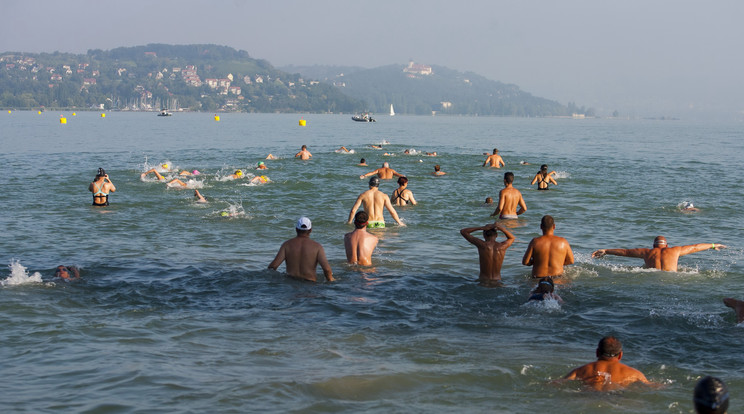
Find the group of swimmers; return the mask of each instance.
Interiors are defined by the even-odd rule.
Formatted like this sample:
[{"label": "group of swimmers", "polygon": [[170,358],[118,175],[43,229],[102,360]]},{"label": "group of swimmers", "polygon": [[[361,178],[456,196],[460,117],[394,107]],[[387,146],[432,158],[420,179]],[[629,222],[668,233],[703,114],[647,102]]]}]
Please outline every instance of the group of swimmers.
[{"label": "group of swimmers", "polygon": [[[372,264],[372,254],[380,239],[366,230],[385,228],[383,211],[387,210],[398,225],[405,226],[393,207],[417,203],[408,187],[408,178],[392,169],[386,161],[379,169],[360,175],[360,179],[372,176],[368,183],[369,189],[361,193],[350,210],[348,223],[354,225],[354,230],[344,235],[344,244],[348,263],[367,267]],[[495,222],[482,226],[461,229],[461,235],[478,249],[480,266],[479,283],[491,286],[501,284],[501,269],[506,251],[516,239],[502,224],[504,220],[516,219],[528,209],[520,191],[513,187],[514,174],[508,171],[504,176],[504,188],[500,191],[497,207],[491,215],[500,218]],[[522,259],[522,264],[532,267],[532,276],[537,282],[527,301],[562,300],[555,290],[555,285],[563,282],[564,266],[574,263],[573,253],[567,239],[554,235],[555,221],[549,214],[541,218],[542,235],[531,240]],[[285,261],[288,276],[304,280],[316,281],[316,267],[320,266],[327,281],[335,280],[322,246],[310,238],[312,223],[308,217],[302,217],[295,223],[296,237],[284,242],[268,267],[275,270]],[[621,343],[616,338],[608,337],[601,340],[597,350],[598,361],[579,368],[566,375],[565,380],[578,379],[597,389],[605,390],[635,382],[650,383],[642,373],[619,362],[622,357]],[[717,243],[701,243],[685,246],[668,246],[665,237],[658,236],[651,249],[598,249],[591,256],[597,258],[607,255],[643,258],[645,267],[676,272],[678,257],[709,249],[718,250],[727,246]],[[100,169],[89,187],[96,206],[108,205],[108,195],[117,190],[104,170]],[[530,184],[538,183],[538,190],[547,190],[550,185],[558,185],[553,177],[556,171],[548,172],[548,165],[542,165]],[[390,197],[379,190],[380,180],[386,180],[398,177],[399,186]],[[498,168],[506,165],[496,149],[484,161],[483,166]],[[735,309],[740,320],[744,314],[744,302],[726,298],[726,305]],[[62,278],[80,277],[76,268],[60,266],[58,272]],[[294,156],[304,161],[313,158],[306,145]],[[166,179],[155,168],[141,175],[155,174],[159,181]],[[197,170],[180,172],[179,176],[195,176],[201,173]],[[168,183],[185,187],[184,183],[177,178]],[[483,241],[471,234],[477,231],[483,231]],[[507,237],[504,241],[497,241],[499,230]],[[243,171],[237,170],[231,178],[240,179]],[[200,202],[207,202],[196,190],[196,195]],[[445,174],[436,165],[435,175]],[[261,161],[256,169],[267,169]],[[359,165],[367,165],[363,158]],[[276,159],[270,153],[267,159]]]}]

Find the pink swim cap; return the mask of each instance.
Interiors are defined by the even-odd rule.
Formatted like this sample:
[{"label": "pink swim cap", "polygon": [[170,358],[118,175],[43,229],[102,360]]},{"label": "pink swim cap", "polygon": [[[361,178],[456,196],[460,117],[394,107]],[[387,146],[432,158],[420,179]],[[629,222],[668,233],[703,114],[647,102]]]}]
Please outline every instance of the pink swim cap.
[{"label": "pink swim cap", "polygon": [[197,170],[193,170],[192,174],[194,175],[198,175],[201,173]]}]

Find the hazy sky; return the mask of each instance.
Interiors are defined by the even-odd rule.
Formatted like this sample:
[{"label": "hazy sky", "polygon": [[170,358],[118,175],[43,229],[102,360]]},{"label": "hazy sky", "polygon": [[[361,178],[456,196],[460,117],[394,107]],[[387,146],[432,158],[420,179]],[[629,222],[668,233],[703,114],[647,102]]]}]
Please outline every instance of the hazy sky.
[{"label": "hazy sky", "polygon": [[628,0],[577,0],[547,1],[509,0],[441,1],[371,0],[365,2],[344,0],[263,0],[259,1],[237,0],[138,0],[104,1],[82,0],[47,1],[35,0],[2,0],[3,21],[0,27],[0,51],[85,53],[89,49],[102,49],[158,43],[177,44],[212,43],[246,50],[252,57],[266,59],[275,66],[325,64],[373,67],[413,60],[463,71],[473,71],[487,78],[513,84],[534,95],[596,108],[600,116],[614,111],[637,116],[687,115],[714,112],[744,117],[744,1]]}]

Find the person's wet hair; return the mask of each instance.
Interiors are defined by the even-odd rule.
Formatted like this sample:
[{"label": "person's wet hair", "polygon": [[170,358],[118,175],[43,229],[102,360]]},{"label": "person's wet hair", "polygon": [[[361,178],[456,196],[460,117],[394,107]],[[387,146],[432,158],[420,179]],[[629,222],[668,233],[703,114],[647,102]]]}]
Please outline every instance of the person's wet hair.
[{"label": "person's wet hair", "polygon": [[355,214],[354,220],[354,224],[357,229],[365,228],[367,224],[369,219],[368,213],[364,211],[360,211]]},{"label": "person's wet hair", "polygon": [[401,186],[405,185],[409,182],[408,181],[407,177],[403,177],[403,176],[398,178],[397,183]]},{"label": "person's wet hair", "polygon": [[622,343],[618,339],[613,336],[607,336],[602,338],[599,342],[597,349],[597,357],[611,358],[616,357],[622,352]]},{"label": "person's wet hair", "polygon": [[514,176],[513,172],[506,172],[504,175],[504,181],[509,184],[512,184],[514,180]]},{"label": "person's wet hair", "polygon": [[361,164],[367,163],[366,162],[365,158],[361,158],[360,163]]},{"label": "person's wet hair", "polygon": [[376,176],[374,176],[370,178],[369,183],[369,187],[379,187],[380,181],[378,177]]},{"label": "person's wet hair", "polygon": [[553,228],[555,224],[554,221],[553,217],[549,215],[542,216],[540,228],[543,229],[549,229]]},{"label": "person's wet hair", "polygon": [[696,412],[702,414],[726,414],[729,404],[729,393],[726,385],[722,380],[710,376],[706,376],[697,383],[694,390],[693,400]]},{"label": "person's wet hair", "polygon": [[492,229],[484,230],[483,233],[484,238],[487,238],[493,235],[497,235],[498,233],[497,229],[495,228]]},{"label": "person's wet hair", "polygon": [[554,283],[551,277],[544,277],[546,278],[541,278],[541,279],[538,284],[534,291],[534,293],[544,294],[547,293],[553,293],[554,291]]},{"label": "person's wet hair", "polygon": [[541,165],[540,170],[542,171],[546,171],[548,170],[548,166],[546,164],[542,164],[544,165]]}]

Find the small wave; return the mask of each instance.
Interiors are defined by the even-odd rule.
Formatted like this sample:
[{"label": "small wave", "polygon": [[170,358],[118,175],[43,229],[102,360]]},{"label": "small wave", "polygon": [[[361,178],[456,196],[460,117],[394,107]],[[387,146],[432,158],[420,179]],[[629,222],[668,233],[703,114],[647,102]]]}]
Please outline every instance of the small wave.
[{"label": "small wave", "polygon": [[554,176],[555,178],[562,179],[566,179],[571,177],[571,175],[569,172],[565,171],[556,171],[556,173]]},{"label": "small wave", "polygon": [[35,272],[31,275],[28,274],[26,267],[22,266],[18,260],[12,260],[9,265],[10,273],[9,277],[4,280],[0,280],[0,285],[4,286],[21,285],[31,283],[42,283],[41,273]]}]

